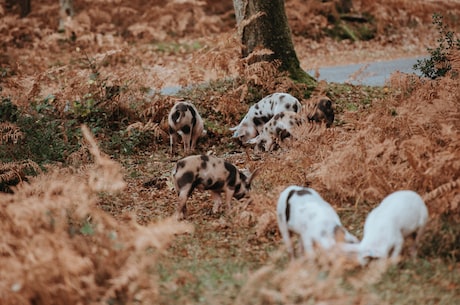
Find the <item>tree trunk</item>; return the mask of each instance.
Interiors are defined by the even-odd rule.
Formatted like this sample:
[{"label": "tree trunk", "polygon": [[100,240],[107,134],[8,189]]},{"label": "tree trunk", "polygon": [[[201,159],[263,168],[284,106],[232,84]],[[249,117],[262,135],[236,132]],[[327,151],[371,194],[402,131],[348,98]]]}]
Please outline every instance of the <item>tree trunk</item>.
[{"label": "tree trunk", "polygon": [[256,61],[270,61],[279,60],[281,64],[279,70],[288,72],[291,78],[297,81],[304,82],[312,86],[316,85],[316,80],[305,72],[301,67],[293,45],[291,34],[285,11],[284,0],[233,0],[238,30],[243,45],[242,56],[246,57],[258,49],[270,49],[273,53],[269,55],[263,55],[256,57]]},{"label": "tree trunk", "polygon": [[20,12],[20,16],[21,18],[25,17],[30,13],[31,9],[31,4],[30,0],[17,0],[19,1],[11,0],[6,0],[5,2],[5,6],[7,10],[11,10],[15,4],[19,4]]},{"label": "tree trunk", "polygon": [[31,1],[29,0],[22,0],[20,1],[21,13],[21,17],[25,17],[30,13],[31,9]]}]

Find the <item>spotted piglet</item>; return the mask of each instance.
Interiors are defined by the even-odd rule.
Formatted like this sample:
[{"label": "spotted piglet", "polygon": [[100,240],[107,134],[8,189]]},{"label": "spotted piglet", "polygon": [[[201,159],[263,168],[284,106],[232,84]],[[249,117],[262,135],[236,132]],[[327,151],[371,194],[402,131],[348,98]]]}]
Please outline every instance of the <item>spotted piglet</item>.
[{"label": "spotted piglet", "polygon": [[283,111],[290,111],[297,112],[301,110],[301,105],[298,99],[287,93],[274,93],[265,97],[255,104],[251,106],[248,112],[239,125],[229,129],[234,132],[233,138],[238,138],[242,143],[246,143],[249,140],[255,137],[262,131],[264,124],[270,120],[275,115]]},{"label": "spotted piglet", "polygon": [[191,103],[186,101],[182,101],[176,103],[172,108],[169,114],[168,119],[170,142],[170,153],[173,154],[173,151],[178,141],[178,136],[181,136],[184,147],[184,151],[186,154],[194,150],[198,139],[204,132],[204,126],[203,121],[195,106]]},{"label": "spotted piglet", "polygon": [[305,122],[298,113],[290,111],[285,111],[277,114],[265,124],[261,133],[254,138],[246,142],[248,144],[255,144],[255,150],[262,150],[269,151],[273,150],[276,143],[280,143],[285,139],[291,136],[292,130],[294,127],[299,126]]},{"label": "spotted piglet", "polygon": [[309,102],[307,102],[305,106],[302,110],[302,112],[306,112],[306,116],[310,122],[325,123],[327,127],[331,127],[334,121],[335,116],[333,102],[326,96],[319,96],[314,98]]},{"label": "spotted piglet", "polygon": [[224,160],[214,156],[202,155],[193,155],[184,158],[178,161],[172,172],[172,176],[175,189],[179,197],[176,214],[179,220],[185,218],[186,214],[186,202],[195,188],[202,190],[210,190],[214,202],[213,213],[217,213],[222,202],[221,192],[225,192],[225,202],[229,211],[232,196],[239,200],[244,197],[248,197],[251,184],[257,170],[252,173],[245,173],[232,164]]},{"label": "spotted piglet", "polygon": [[277,217],[279,229],[284,242],[291,257],[294,258],[294,252],[290,236],[290,232],[300,235],[301,243],[306,254],[312,256],[314,255],[314,246],[318,246],[323,250],[328,250],[340,242],[353,243],[357,243],[358,239],[346,230],[341,223],[339,217],[331,205],[327,202],[314,190],[310,188],[292,185],[288,187],[280,194],[277,205]]}]

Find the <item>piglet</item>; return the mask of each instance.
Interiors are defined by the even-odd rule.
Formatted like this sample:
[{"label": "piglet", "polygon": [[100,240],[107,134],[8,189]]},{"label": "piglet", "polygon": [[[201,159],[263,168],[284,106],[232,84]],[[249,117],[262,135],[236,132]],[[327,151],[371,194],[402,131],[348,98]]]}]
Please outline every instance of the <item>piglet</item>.
[{"label": "piglet", "polygon": [[178,140],[178,136],[180,135],[182,139],[184,147],[184,151],[186,154],[194,150],[198,139],[204,132],[204,126],[203,121],[195,106],[190,102],[182,101],[176,103],[172,108],[169,114],[168,119],[170,142],[170,153],[173,154],[173,150]]},{"label": "piglet", "polygon": [[374,258],[379,259],[385,259],[389,257],[392,263],[397,263],[403,247],[405,237],[411,235],[415,240],[411,250],[413,256],[415,257],[418,242],[428,219],[428,211],[423,199],[416,192],[409,190],[401,190],[393,193],[384,198],[382,202],[368,214],[364,227],[363,238],[361,242],[353,245],[343,245],[343,250],[357,259],[361,265],[366,265],[370,259]]},{"label": "piglet", "polygon": [[345,229],[341,223],[339,217],[331,205],[327,202],[313,189],[294,185],[288,187],[280,194],[277,205],[277,217],[279,229],[284,242],[291,257],[294,258],[294,252],[290,237],[290,231],[300,235],[302,246],[307,255],[314,256],[314,246],[318,246],[323,250],[328,250],[340,242],[357,243],[359,240]]},{"label": "piglet", "polygon": [[231,131],[234,131],[233,138],[238,138],[243,143],[245,143],[249,140],[257,136],[261,132],[264,125],[267,122],[275,115],[283,111],[288,111],[299,112],[301,108],[301,105],[298,99],[287,93],[274,93],[265,97],[255,104],[251,106],[248,112],[238,126],[230,128]]},{"label": "piglet", "polygon": [[314,103],[313,110],[307,114],[308,119],[310,122],[325,123],[327,127],[331,127],[334,121],[335,116],[333,102],[326,96],[321,96],[317,97]]},{"label": "piglet", "polygon": [[244,197],[248,197],[252,181],[256,174],[257,170],[252,173],[245,173],[232,164],[224,160],[214,156],[202,155],[192,155],[179,160],[174,168],[172,172],[172,176],[175,189],[179,197],[179,201],[176,213],[179,220],[185,218],[186,214],[186,202],[195,188],[202,190],[210,190],[214,202],[213,213],[217,213],[222,201],[221,192],[225,192],[225,202],[229,211],[232,196],[239,200]]},{"label": "piglet", "polygon": [[249,140],[245,143],[251,144],[255,144],[255,150],[261,150],[270,151],[274,149],[276,143],[280,143],[285,139],[291,136],[292,130],[295,126],[300,126],[304,121],[298,113],[290,111],[285,111],[277,114],[264,125],[262,132],[258,134],[255,138]]}]

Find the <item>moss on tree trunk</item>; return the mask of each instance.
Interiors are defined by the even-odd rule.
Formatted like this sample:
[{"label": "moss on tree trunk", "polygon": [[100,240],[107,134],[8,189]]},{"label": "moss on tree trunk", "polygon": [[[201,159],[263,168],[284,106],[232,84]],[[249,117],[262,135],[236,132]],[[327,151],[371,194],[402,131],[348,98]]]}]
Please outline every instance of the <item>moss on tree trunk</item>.
[{"label": "moss on tree trunk", "polygon": [[[244,46],[241,56],[246,57],[254,51],[258,49],[270,49],[273,53],[269,55],[263,55],[255,57],[255,61],[265,60],[266,61],[272,61],[279,60],[280,64],[279,71],[287,71],[292,79],[314,86],[317,81],[301,68],[292,40],[291,33],[285,11],[284,0],[234,0],[234,5],[241,36],[241,40]],[[250,19],[257,14],[261,15],[253,20]],[[248,19],[252,21],[247,23]]]}]

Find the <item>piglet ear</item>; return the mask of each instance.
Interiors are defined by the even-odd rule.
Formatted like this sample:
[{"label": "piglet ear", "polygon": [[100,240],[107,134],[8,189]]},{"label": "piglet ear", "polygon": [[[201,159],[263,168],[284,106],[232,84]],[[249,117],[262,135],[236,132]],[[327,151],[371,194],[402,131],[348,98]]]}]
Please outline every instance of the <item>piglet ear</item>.
[{"label": "piglet ear", "polygon": [[346,242],[345,237],[346,233],[344,228],[342,226],[336,225],[334,229],[334,238],[337,243],[341,243]]},{"label": "piglet ear", "polygon": [[236,130],[238,126],[233,127],[229,128],[230,131],[235,131]]},{"label": "piglet ear", "polygon": [[359,243],[359,240],[353,235],[346,230],[343,226],[337,225],[336,225],[334,229],[334,239],[335,239],[337,243]]}]

